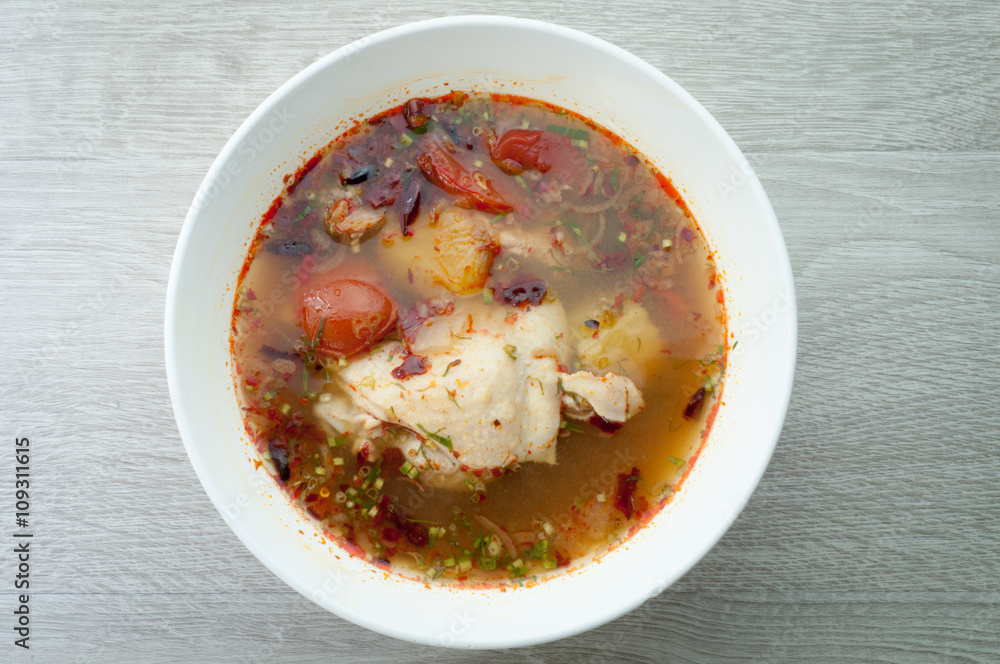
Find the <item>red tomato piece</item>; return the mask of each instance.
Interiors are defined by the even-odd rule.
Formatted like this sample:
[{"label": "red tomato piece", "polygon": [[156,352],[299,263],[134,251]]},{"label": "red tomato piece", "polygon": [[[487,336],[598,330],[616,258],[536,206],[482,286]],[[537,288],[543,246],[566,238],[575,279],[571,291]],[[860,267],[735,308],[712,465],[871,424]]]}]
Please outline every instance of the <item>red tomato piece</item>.
[{"label": "red tomato piece", "polygon": [[309,338],[316,340],[318,351],[339,358],[345,358],[367,349],[380,341],[395,327],[398,316],[397,305],[383,288],[361,278],[338,275],[322,276],[303,293],[302,304],[302,325]]},{"label": "red tomato piece", "polygon": [[575,184],[587,169],[587,162],[580,150],[573,146],[568,136],[538,130],[514,129],[506,132],[498,139],[491,137],[490,144],[491,157],[495,164],[506,172],[516,176],[526,170],[536,170],[545,174],[554,168],[554,173],[567,184]]},{"label": "red tomato piece", "polygon": [[493,187],[489,179],[482,172],[469,173],[451,154],[434,142],[429,142],[425,144],[425,151],[415,159],[426,179],[446,192],[461,197],[468,207],[495,214],[512,211],[513,207],[505,201]]}]

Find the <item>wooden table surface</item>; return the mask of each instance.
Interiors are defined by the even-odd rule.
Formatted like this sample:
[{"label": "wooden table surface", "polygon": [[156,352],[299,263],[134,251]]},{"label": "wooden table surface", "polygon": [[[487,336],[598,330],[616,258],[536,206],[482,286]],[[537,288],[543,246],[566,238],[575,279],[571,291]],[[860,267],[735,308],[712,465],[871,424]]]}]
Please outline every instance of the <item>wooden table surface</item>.
[{"label": "wooden table surface", "polygon": [[420,647],[370,633],[320,609],[282,583],[243,547],[208,500],[184,452],[169,405],[163,358],[163,313],[169,264],[186,210],[212,160],[245,117],[271,92],[314,59],[371,32],[418,19],[484,11],[480,3],[438,0],[421,3],[326,1],[267,6],[231,2],[65,3],[3,0],[0,92],[0,401],[3,441],[0,459],[0,532],[14,533],[13,440],[28,436],[32,452],[31,649],[14,648],[15,558],[6,544],[0,557],[0,660],[7,662],[396,662],[400,661],[689,662],[767,661],[876,662],[1000,661],[1000,314],[1000,5],[996,2],[740,2],[681,0],[646,5],[605,0],[564,3],[496,2],[489,11],[560,22],[618,44],[670,75],[709,109],[748,155],[776,209],[790,253],[800,305],[799,365],[788,418],[773,460],[749,506],[714,550],[672,588],[616,622],[561,642],[510,652],[470,653]]}]

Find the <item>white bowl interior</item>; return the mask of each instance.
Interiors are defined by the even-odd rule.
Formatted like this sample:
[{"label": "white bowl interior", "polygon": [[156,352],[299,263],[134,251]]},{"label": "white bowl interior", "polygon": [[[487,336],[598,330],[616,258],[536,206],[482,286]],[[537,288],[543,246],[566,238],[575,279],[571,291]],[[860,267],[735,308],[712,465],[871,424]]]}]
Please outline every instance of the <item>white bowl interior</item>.
[{"label": "white bowl interior", "polygon": [[[170,275],[166,325],[167,375],[178,424],[190,458],[211,499],[243,542],[279,577],[320,605],[350,621],[392,636],[424,643],[472,647],[506,647],[543,642],[580,632],[624,614],[680,577],[719,539],[741,510],[763,473],[779,434],[790,394],[796,345],[794,294],[788,259],[774,215],[761,186],[732,140],[701,106],[663,74],[624,51],[587,35],[539,22],[491,17],[463,17],[418,23],[380,33],[339,50],[306,69],[266,100],[235,133],[207,175],[185,222]],[[259,218],[283,188],[282,177],[355,122],[414,96],[438,96],[451,89],[518,94],[573,109],[624,137],[667,174],[682,193],[715,252],[726,292],[729,329],[739,347],[730,355],[721,406],[707,443],[682,489],[649,525],[611,553],[538,585],[501,592],[430,587],[385,573],[342,552],[290,505],[264,470],[256,469],[237,406],[229,358],[230,317],[237,277]]]}]

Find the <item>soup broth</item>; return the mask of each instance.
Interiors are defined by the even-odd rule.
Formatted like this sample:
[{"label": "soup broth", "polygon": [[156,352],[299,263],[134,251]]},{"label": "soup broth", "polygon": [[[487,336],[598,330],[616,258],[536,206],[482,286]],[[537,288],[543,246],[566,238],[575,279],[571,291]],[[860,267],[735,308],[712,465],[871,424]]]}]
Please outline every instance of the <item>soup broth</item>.
[{"label": "soup broth", "polygon": [[572,112],[518,97],[452,95],[410,101],[354,127],[307,162],[264,216],[247,258],[234,305],[231,350],[247,430],[277,481],[347,551],[419,580],[473,583],[520,583],[547,575],[628,536],[667,501],[695,459],[717,407],[726,358],[724,299],[712,255],[695,221],[672,184],[619,138]]}]

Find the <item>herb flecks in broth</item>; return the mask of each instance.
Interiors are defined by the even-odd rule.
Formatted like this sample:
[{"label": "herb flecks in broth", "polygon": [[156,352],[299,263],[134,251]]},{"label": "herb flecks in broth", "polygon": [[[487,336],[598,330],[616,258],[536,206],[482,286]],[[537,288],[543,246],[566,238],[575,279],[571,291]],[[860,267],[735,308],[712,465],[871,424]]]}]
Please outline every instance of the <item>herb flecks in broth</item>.
[{"label": "herb flecks in broth", "polygon": [[455,92],[443,98],[414,100],[363,123],[332,143],[288,180],[287,190],[265,214],[242,275],[233,313],[232,354],[246,425],[278,482],[348,550],[381,565],[427,580],[491,583],[532,580],[621,539],[656,511],[686,474],[711,424],[726,362],[724,300],[709,250],[676,189],[619,139],[568,111],[513,97],[470,98]]}]

